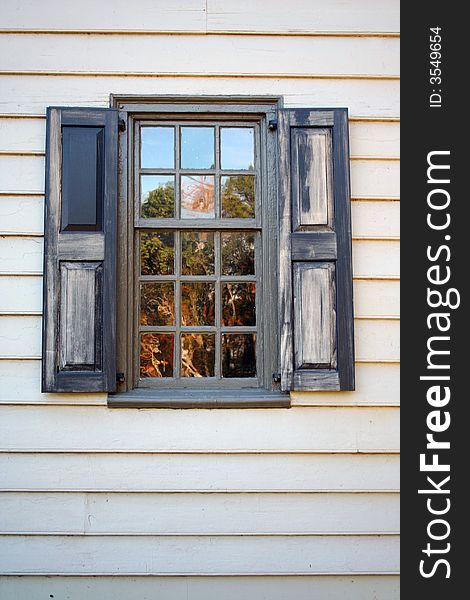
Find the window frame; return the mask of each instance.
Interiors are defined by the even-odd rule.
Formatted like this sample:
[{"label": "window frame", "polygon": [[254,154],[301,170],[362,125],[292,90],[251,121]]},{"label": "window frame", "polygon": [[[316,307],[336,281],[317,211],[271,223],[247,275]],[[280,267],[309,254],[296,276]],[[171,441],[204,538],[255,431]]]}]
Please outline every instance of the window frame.
[{"label": "window frame", "polygon": [[[135,405],[139,401],[145,405],[173,405],[202,404],[222,406],[258,405],[289,406],[288,396],[279,393],[279,386],[275,376],[279,371],[279,352],[280,342],[278,314],[279,275],[269,278],[273,263],[279,265],[278,239],[279,227],[277,176],[277,141],[276,136],[277,112],[282,106],[282,97],[236,97],[230,96],[206,97],[156,96],[149,97],[111,95],[111,106],[118,108],[120,121],[119,152],[118,226],[117,355],[117,371],[124,374],[124,380],[118,381],[117,396],[110,396],[110,403]],[[258,367],[262,373],[257,387],[253,387],[253,378],[246,385],[241,378],[235,381],[211,380],[189,381],[187,387],[175,386],[172,379],[151,386],[139,386],[138,367],[133,350],[138,333],[136,329],[137,299],[127,291],[129,282],[136,282],[134,270],[136,246],[131,244],[138,239],[136,225],[139,217],[135,213],[134,193],[135,185],[135,137],[136,125],[141,119],[151,123],[151,119],[198,122],[202,125],[204,121],[251,123],[256,122],[259,128],[260,196],[258,201],[263,209],[250,226],[262,232],[262,266],[261,289],[256,292],[263,304],[258,328],[259,344]],[[188,224],[196,229],[209,229],[220,230],[220,220],[212,223],[198,221]],[[233,219],[230,229],[244,229],[242,221]],[[162,221],[148,223],[150,227],[164,227]]]}]

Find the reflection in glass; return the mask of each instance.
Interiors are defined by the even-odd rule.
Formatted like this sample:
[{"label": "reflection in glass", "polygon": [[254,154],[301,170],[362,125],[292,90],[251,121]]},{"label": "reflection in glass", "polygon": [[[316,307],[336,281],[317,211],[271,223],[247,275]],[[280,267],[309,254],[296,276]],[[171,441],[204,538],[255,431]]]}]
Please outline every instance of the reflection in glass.
[{"label": "reflection in glass", "polygon": [[214,127],[181,127],[181,168],[186,169],[211,169],[215,168],[214,151]]},{"label": "reflection in glass", "polygon": [[157,326],[174,325],[174,284],[171,282],[142,282],[140,288],[141,297],[140,316],[140,324],[146,326]]},{"label": "reflection in glass", "polygon": [[255,305],[256,283],[228,283],[222,285],[222,324],[225,326],[252,326],[256,325]]},{"label": "reflection in glass", "polygon": [[209,326],[214,325],[215,303],[215,284],[211,282],[185,282],[181,284],[181,324],[184,326]]},{"label": "reflection in glass", "polygon": [[141,217],[146,218],[170,218],[174,217],[174,177],[170,175],[141,175],[141,196],[140,200],[141,206]]},{"label": "reflection in glass", "polygon": [[149,377],[173,377],[173,366],[174,338],[174,334],[151,333],[141,335],[140,358],[140,377],[144,378]]},{"label": "reflection in glass", "polygon": [[248,175],[235,175],[221,177],[222,218],[254,218],[255,212],[254,176]]},{"label": "reflection in glass", "polygon": [[203,232],[190,231],[181,233],[182,243],[181,253],[182,271],[182,275],[209,275],[214,274],[214,233],[210,232]]},{"label": "reflection in glass", "polygon": [[170,275],[174,273],[174,232],[162,232],[141,233],[140,238],[140,248],[141,270],[141,275]]},{"label": "reflection in glass", "polygon": [[222,275],[231,276],[254,275],[255,271],[255,234],[242,232],[229,232],[221,234],[222,258]]},{"label": "reflection in glass", "polygon": [[215,334],[183,334],[181,342],[181,373],[182,377],[214,377],[215,350]]},{"label": "reflection in glass", "polygon": [[141,168],[174,168],[174,127],[148,127],[146,126],[141,128]]},{"label": "reflection in glass", "polygon": [[237,377],[256,377],[256,350],[255,346],[256,338],[255,334],[250,333],[248,334],[222,334],[222,376],[226,378]]},{"label": "reflection in glass", "polygon": [[223,127],[220,129],[221,135],[221,168],[229,170],[254,170],[254,129],[243,127]]},{"label": "reflection in glass", "polygon": [[214,199],[214,177],[201,175],[181,176],[181,218],[215,218]]}]

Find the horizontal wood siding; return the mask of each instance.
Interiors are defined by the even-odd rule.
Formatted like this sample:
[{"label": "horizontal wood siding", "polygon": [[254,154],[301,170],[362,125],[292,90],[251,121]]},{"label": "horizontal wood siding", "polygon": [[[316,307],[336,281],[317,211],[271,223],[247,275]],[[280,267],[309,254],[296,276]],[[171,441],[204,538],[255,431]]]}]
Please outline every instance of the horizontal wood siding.
[{"label": "horizontal wood siding", "polygon": [[152,600],[157,597],[167,600],[180,600],[185,597],[189,600],[240,600],[285,600],[294,594],[296,600],[344,600],[346,592],[348,600],[396,600],[399,596],[399,576],[387,575],[347,576],[332,575],[328,576],[310,576],[262,576],[160,577],[147,576],[143,577],[43,577],[39,576],[7,577],[0,579],[0,591],[3,600],[17,600],[22,594],[26,598],[36,598],[38,593],[51,595],[57,598],[65,597],[69,600],[80,600],[94,596],[103,600]]},{"label": "horizontal wood siding", "polygon": [[[2,2],[0,93],[0,510],[0,596],[6,600],[43,595],[80,600],[85,597],[119,600],[152,598],[202,600],[278,600],[294,597],[298,600],[398,600],[399,380],[399,72],[398,1],[357,0],[353,3],[295,0],[287,7],[279,0],[135,0],[132,12],[123,0],[98,2],[84,0],[81,12],[58,0],[48,0],[40,6],[25,0]],[[292,393],[292,409],[234,410],[108,410],[105,394],[40,394],[40,349],[44,188],[45,109],[48,105],[109,107],[109,94],[279,94],[287,107],[349,107],[350,125],[357,392]]]}]

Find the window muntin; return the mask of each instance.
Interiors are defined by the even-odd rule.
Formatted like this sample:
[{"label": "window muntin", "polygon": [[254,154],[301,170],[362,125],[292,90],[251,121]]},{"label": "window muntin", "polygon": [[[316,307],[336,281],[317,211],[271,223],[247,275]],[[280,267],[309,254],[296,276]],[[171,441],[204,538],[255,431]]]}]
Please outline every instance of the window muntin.
[{"label": "window muntin", "polygon": [[[262,321],[261,282],[262,249],[260,179],[259,124],[255,122],[162,121],[137,123],[135,140],[136,224],[137,256],[135,292],[139,307],[136,347],[139,385],[148,386],[170,385],[182,387],[207,384],[260,386],[263,371],[259,330]],[[174,139],[173,152],[169,151],[168,142]]]}]

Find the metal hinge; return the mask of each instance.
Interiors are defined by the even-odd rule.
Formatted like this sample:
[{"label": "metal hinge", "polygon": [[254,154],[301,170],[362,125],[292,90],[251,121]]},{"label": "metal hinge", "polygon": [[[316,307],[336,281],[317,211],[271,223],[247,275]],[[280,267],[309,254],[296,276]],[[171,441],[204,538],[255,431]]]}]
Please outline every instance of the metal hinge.
[{"label": "metal hinge", "polygon": [[122,372],[117,372],[116,375],[116,379],[118,383],[124,383],[125,381],[125,374]]},{"label": "metal hinge", "polygon": [[269,131],[276,131],[278,127],[278,121],[275,119],[268,121],[268,127]]},{"label": "metal hinge", "polygon": [[276,372],[272,374],[273,381],[276,383],[280,383],[281,381],[281,374],[278,372]]},{"label": "metal hinge", "polygon": [[126,122],[124,119],[120,118],[119,119],[118,124],[118,128],[119,132],[125,132],[126,130]]}]

